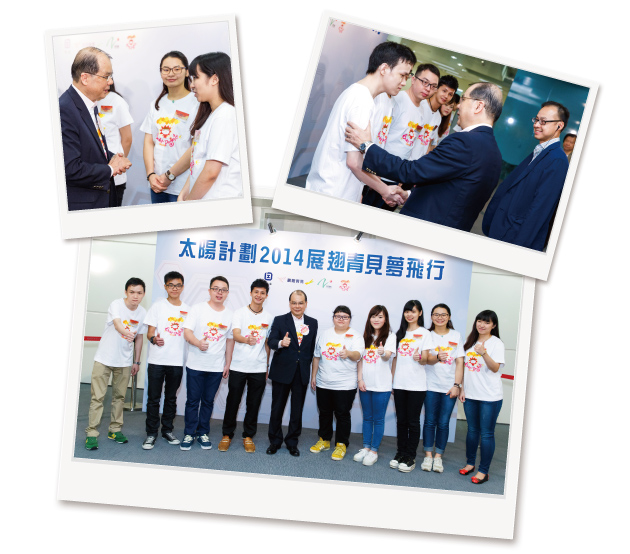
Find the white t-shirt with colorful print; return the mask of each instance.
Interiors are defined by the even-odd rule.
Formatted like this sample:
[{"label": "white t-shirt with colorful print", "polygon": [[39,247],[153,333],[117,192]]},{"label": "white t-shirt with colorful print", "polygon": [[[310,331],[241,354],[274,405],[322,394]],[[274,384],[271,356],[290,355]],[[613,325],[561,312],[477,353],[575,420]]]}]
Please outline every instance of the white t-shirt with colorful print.
[{"label": "white t-shirt with colorful print", "polygon": [[[176,101],[169,100],[166,95],[161,98],[158,104],[160,110],[155,110],[155,101],[151,102],[148,113],[139,129],[143,132],[152,135],[154,144],[154,172],[159,175],[163,174],[176,163],[191,145],[190,127],[195,119],[199,108],[199,103],[192,92],[186,96]],[[188,172],[184,171],[169,186],[165,192],[169,194],[178,195],[184,186],[188,177]]]},{"label": "white t-shirt with colorful print", "polygon": [[423,100],[420,105],[420,109],[422,113],[420,127],[418,130],[418,136],[413,148],[411,155],[410,160],[416,160],[426,154],[433,138],[437,135],[438,128],[441,122],[442,116],[439,109],[433,112],[431,108],[428,100]]},{"label": "white t-shirt with colorful print", "polygon": [[433,365],[425,365],[427,378],[427,390],[435,392],[440,392],[447,393],[453,386],[455,382],[456,363],[456,359],[464,356],[464,352],[463,347],[464,341],[459,332],[450,328],[446,335],[440,335],[433,331],[431,333],[434,348],[432,354],[436,355],[440,352],[448,352],[448,357],[445,362],[439,362]]},{"label": "white t-shirt with colorful print", "polygon": [[149,310],[145,319],[145,325],[155,327],[155,334],[159,333],[160,338],[164,340],[164,346],[149,343],[148,363],[158,365],[183,366],[185,354],[184,325],[191,308],[183,302],[178,306],[172,305],[165,297],[156,301]]},{"label": "white t-shirt with colorful print", "polygon": [[[115,154],[123,152],[120,129],[133,123],[133,119],[130,113],[128,104],[121,96],[114,92],[109,92],[104,99],[97,102],[99,117],[99,123],[106,139],[109,151]],[[120,185],[125,184],[127,180],[126,173],[114,176],[115,185]]]},{"label": "white t-shirt with colorful print", "polygon": [[383,148],[384,148],[387,142],[392,121],[392,113],[394,105],[393,97],[391,97],[386,93],[382,93],[374,99],[374,110],[371,121],[372,137],[372,142]]},{"label": "white t-shirt with colorful print", "polygon": [[431,333],[422,326],[412,331],[408,331],[398,344],[396,366],[393,383],[393,388],[412,391],[427,391],[427,383],[425,366],[413,360],[413,354],[417,348],[420,354],[425,350],[432,350],[433,344]]},{"label": "white t-shirt with colorful print", "polygon": [[239,329],[242,336],[246,338],[250,336],[256,337],[256,344],[252,345],[244,343],[235,342],[234,350],[230,369],[245,373],[263,373],[267,371],[267,356],[265,346],[267,337],[274,318],[270,313],[265,310],[257,314],[254,313],[246,306],[235,311],[232,320],[232,330]]},{"label": "white t-shirt with colorful print", "polygon": [[[363,350],[362,372],[365,385],[368,391],[381,392],[392,391],[392,377],[391,370],[392,362],[396,355],[396,335],[391,332],[383,346],[385,351],[393,352],[390,358],[386,361],[381,358],[378,353],[378,345],[373,344],[368,348]],[[376,340],[376,335],[373,339]]]},{"label": "white t-shirt with colorful print", "polygon": [[197,371],[222,372],[225,365],[226,341],[233,338],[232,331],[232,325],[233,311],[227,308],[219,312],[212,309],[207,301],[194,305],[184,323],[184,328],[192,330],[198,340],[206,339],[209,347],[206,351],[202,351],[197,347],[189,344],[186,366]]},{"label": "white t-shirt with colorful print", "polygon": [[385,148],[386,151],[403,159],[407,160],[411,159],[413,147],[417,139],[418,133],[421,123],[422,109],[414,104],[405,90],[392,98],[393,107],[392,116],[392,123],[390,129],[389,139]]},{"label": "white t-shirt with colorful print", "polygon": [[503,399],[502,369],[505,363],[505,347],[503,342],[495,336],[491,336],[485,343],[485,347],[490,358],[501,365],[495,373],[488,368],[482,356],[474,351],[475,344],[465,352],[464,369],[464,387],[465,397],[476,400],[489,401],[497,401]]},{"label": "white t-shirt with colorful print", "polygon": [[134,310],[130,310],[126,305],[124,299],[120,297],[109,305],[106,323],[94,360],[110,367],[128,367],[133,364],[134,348],[134,343],[126,340],[115,328],[113,323],[114,319],[120,319],[123,326],[137,335],[146,333],[146,326],[144,322],[147,311],[140,305]]},{"label": "white t-shirt with colorful print", "polygon": [[349,358],[342,359],[339,355],[345,345],[347,351],[363,352],[364,348],[363,335],[351,328],[341,334],[337,334],[334,327],[318,333],[315,346],[314,357],[320,358],[316,381],[317,387],[333,390],[349,390],[357,388],[357,361],[353,361]]}]

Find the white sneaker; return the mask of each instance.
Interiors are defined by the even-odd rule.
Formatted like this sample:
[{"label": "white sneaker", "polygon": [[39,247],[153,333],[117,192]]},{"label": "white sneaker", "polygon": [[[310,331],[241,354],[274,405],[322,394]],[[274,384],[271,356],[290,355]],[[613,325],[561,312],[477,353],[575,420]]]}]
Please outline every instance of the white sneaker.
[{"label": "white sneaker", "polygon": [[421,465],[421,469],[425,471],[431,471],[432,467],[434,463],[434,459],[431,457],[425,457],[422,464]]},{"label": "white sneaker", "polygon": [[358,453],[354,455],[353,459],[357,462],[362,462],[370,450],[367,448],[362,448],[362,449],[358,451]]},{"label": "white sneaker", "polygon": [[362,462],[364,466],[372,466],[378,459],[378,453],[374,452],[370,450],[364,457]]},{"label": "white sneaker", "polygon": [[433,471],[441,473],[443,472],[443,468],[442,459],[441,457],[436,457],[433,462]]}]

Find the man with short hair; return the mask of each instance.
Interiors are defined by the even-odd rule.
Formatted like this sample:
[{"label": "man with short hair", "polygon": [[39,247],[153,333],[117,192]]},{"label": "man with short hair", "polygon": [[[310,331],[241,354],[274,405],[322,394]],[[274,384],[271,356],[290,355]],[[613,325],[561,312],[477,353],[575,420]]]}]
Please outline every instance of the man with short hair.
[{"label": "man with short hair", "polygon": [[[502,111],[502,90],[492,83],[473,83],[465,92],[459,104],[459,121],[463,130],[446,138],[435,150],[417,160],[409,161],[393,156],[371,142],[371,128],[363,129],[354,122],[349,122],[346,132],[346,140],[364,152],[363,170],[400,183],[416,185],[411,191],[400,213],[435,223],[466,231],[470,231],[478,215],[493,191],[500,175],[502,160],[493,132],[493,126]],[[400,193],[406,196],[406,191]]]},{"label": "man with short hair", "polygon": [[[290,312],[274,318],[267,342],[269,347],[275,351],[270,366],[269,377],[272,381],[272,402],[268,434],[270,443],[266,453],[272,455],[280,449],[283,439],[290,454],[295,457],[299,456],[298,442],[302,427],[302,414],[307,387],[310,382],[311,368],[318,328],[317,320],[306,315],[307,301],[307,294],[299,289],[291,293],[289,298]],[[291,406],[288,433],[283,437],[282,426],[282,419],[289,395],[291,395]]]},{"label": "man with short hair", "polygon": [[562,145],[564,153],[566,154],[570,163],[574,147],[576,142],[577,136],[575,133],[567,133],[564,138]]},{"label": "man with short hair", "polygon": [[232,330],[233,311],[223,306],[229,293],[229,283],[225,277],[216,276],[211,279],[209,289],[210,301],[194,304],[184,324],[184,338],[190,344],[186,365],[186,380],[187,396],[185,410],[185,435],[180,445],[180,450],[190,450],[196,438],[204,451],[213,448],[209,437],[210,423],[215,397],[222,379],[228,376],[234,345]]},{"label": "man with short hair", "polygon": [[147,336],[149,344],[147,377],[148,375],[146,430],[147,436],[142,446],[146,451],[154,448],[160,426],[159,406],[163,388],[164,392],[163,412],[161,420],[162,436],[169,444],[176,445],[181,443],[173,433],[176,410],[177,392],[182,381],[185,352],[184,323],[190,309],[188,305],[181,301],[180,297],[184,287],[184,276],[175,270],[164,274],[164,286],[167,296],[156,301],[149,310],[144,321],[148,327]]},{"label": "man with short hair", "polygon": [[130,376],[137,374],[143,342],[146,311],[140,304],[145,294],[145,284],[140,278],[130,278],[125,285],[125,297],[114,300],[109,306],[106,323],[94,360],[91,383],[91,399],[88,418],[87,436],[85,446],[86,450],[97,450],[98,444],[99,428],[103,411],[103,400],[107,391],[110,375],[112,379],[111,419],[107,437],[119,444],[124,444],[129,441],[122,432],[124,400]]},{"label": "man with short hair", "polygon": [[568,169],[569,163],[559,138],[569,119],[569,111],[560,103],[549,101],[544,103],[533,121],[534,136],[539,142],[533,152],[527,156],[519,166],[513,170],[499,186],[484,215],[482,230],[487,237],[540,251],[544,249],[552,221],[561,196]]},{"label": "man with short hair", "polygon": [[132,165],[122,153],[114,154],[108,151],[106,141],[99,122],[97,102],[105,98],[113,81],[113,73],[109,55],[96,47],[86,47],[78,52],[71,67],[72,85],[59,98],[61,129],[68,204],[68,211],[101,208],[115,206],[117,201],[114,181],[113,177],[125,172]]},{"label": "man with short hair", "polygon": [[375,176],[367,174],[361,170],[362,157],[356,148],[344,142],[344,130],[348,121],[359,121],[363,127],[368,125],[375,111],[375,98],[383,93],[395,96],[403,87],[416,60],[415,55],[407,46],[388,41],[378,45],[370,55],[366,77],[348,87],[335,102],[315,152],[306,183],[306,189],[343,199],[359,202],[364,184],[378,192],[386,201],[393,203],[403,202],[401,198],[396,192],[397,186],[388,186]]},{"label": "man with short hair", "polygon": [[269,355],[269,348],[265,341],[274,317],[262,308],[269,291],[269,284],[264,279],[256,279],[250,286],[251,302],[246,306],[235,311],[232,320],[232,331],[235,343],[228,379],[228,392],[222,430],[223,436],[218,446],[218,450],[223,452],[229,449],[237,424],[237,415],[245,387],[247,385],[246,408],[242,433],[244,449],[248,453],[256,452],[253,440],[257,430],[257,419],[266,384]]}]

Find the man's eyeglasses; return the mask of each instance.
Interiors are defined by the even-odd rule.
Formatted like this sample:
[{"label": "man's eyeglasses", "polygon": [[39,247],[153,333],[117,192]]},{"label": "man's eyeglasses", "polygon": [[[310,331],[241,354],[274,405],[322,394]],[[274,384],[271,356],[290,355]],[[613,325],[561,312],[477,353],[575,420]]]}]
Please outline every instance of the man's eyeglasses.
[{"label": "man's eyeglasses", "polygon": [[182,284],[174,284],[170,283],[164,286],[170,290],[178,290],[182,289],[184,285]]},{"label": "man's eyeglasses", "polygon": [[540,119],[537,117],[532,118],[532,120],[533,124],[541,124],[539,125],[544,126],[548,123],[553,122],[560,122],[563,120],[550,120]]},{"label": "man's eyeglasses", "polygon": [[343,321],[351,319],[350,318],[350,317],[346,315],[334,315],[334,317],[335,319]]},{"label": "man's eyeglasses", "polygon": [[429,88],[429,89],[434,91],[438,89],[438,85],[437,84],[433,84],[428,81],[425,79],[414,76],[415,79],[419,81],[424,88]]},{"label": "man's eyeglasses", "polygon": [[187,68],[180,66],[176,66],[172,68],[167,67],[163,67],[161,68],[161,72],[163,75],[167,75],[171,73],[171,72],[175,75],[179,75]]},{"label": "man's eyeglasses", "polygon": [[114,78],[113,77],[113,73],[109,75],[103,76],[98,74],[92,73],[87,73],[91,75],[96,76],[106,81],[106,82],[110,80],[113,82]]},{"label": "man's eyeglasses", "polygon": [[229,289],[225,288],[212,287],[209,289],[213,291],[216,293],[221,293],[225,294],[229,292]]}]

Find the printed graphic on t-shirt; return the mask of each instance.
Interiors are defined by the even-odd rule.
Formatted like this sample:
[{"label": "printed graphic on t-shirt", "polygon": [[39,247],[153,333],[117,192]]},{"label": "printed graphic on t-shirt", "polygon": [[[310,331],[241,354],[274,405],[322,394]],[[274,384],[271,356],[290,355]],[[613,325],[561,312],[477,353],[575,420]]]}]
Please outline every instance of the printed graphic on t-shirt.
[{"label": "printed graphic on t-shirt", "polygon": [[367,363],[374,363],[378,361],[380,357],[377,351],[377,347],[375,345],[371,345],[369,349],[368,348],[363,358]]},{"label": "printed graphic on t-shirt", "polygon": [[465,367],[471,371],[477,371],[477,372],[481,371],[482,365],[480,358],[482,358],[482,356],[475,352],[468,352],[466,355]]},{"label": "printed graphic on t-shirt", "polygon": [[431,134],[437,127],[437,125],[432,126],[428,124],[425,124],[420,131],[418,139],[423,145],[428,145],[430,141]]},{"label": "printed graphic on t-shirt", "polygon": [[322,352],[325,358],[329,360],[334,361],[338,360],[339,356],[339,350],[342,344],[334,343],[326,343],[326,348]]},{"label": "printed graphic on t-shirt", "polygon": [[164,330],[172,336],[181,336],[183,331],[184,316],[178,317],[168,317],[168,326]]},{"label": "printed graphic on t-shirt", "polygon": [[401,139],[407,146],[411,147],[416,139],[418,130],[420,128],[418,124],[412,121],[409,121],[408,125],[406,130],[401,137]]},{"label": "printed graphic on t-shirt", "polygon": [[378,143],[380,146],[384,146],[386,144],[388,136],[390,125],[392,120],[392,116],[384,116],[382,125],[377,135]]},{"label": "printed graphic on t-shirt", "polygon": [[209,329],[202,334],[206,340],[213,341],[218,341],[225,335],[219,331],[227,329],[227,326],[219,323],[209,322],[208,321],[207,325]]},{"label": "printed graphic on t-shirt", "polygon": [[163,146],[169,147],[173,147],[176,141],[182,137],[173,132],[173,126],[180,122],[177,118],[162,117],[157,119],[156,123],[158,127],[157,142]]},{"label": "printed graphic on t-shirt", "polygon": [[404,356],[413,356],[413,348],[412,343],[414,343],[413,339],[404,338],[400,340],[398,351],[399,355]]},{"label": "printed graphic on t-shirt", "polygon": [[251,336],[256,338],[256,344],[260,344],[264,340],[265,334],[263,330],[263,326],[266,327],[269,325],[264,324],[260,326],[254,325],[249,325],[248,327],[249,333],[244,337],[247,338]]},{"label": "printed graphic on t-shirt", "polygon": [[[131,319],[129,320],[123,320],[124,329],[130,331],[134,333],[137,333],[138,326],[139,322],[135,320]],[[121,337],[123,337],[124,339],[124,337],[121,333]]]},{"label": "printed graphic on t-shirt", "polygon": [[191,154],[190,169],[190,173],[192,176],[193,172],[194,166],[199,164],[199,160],[195,161],[194,155],[195,153],[195,149],[200,139],[200,136],[201,132],[199,129],[195,131],[192,142]]},{"label": "printed graphic on t-shirt", "polygon": [[103,114],[109,113],[113,113],[113,106],[109,106],[101,105],[100,107],[100,111],[99,116],[103,118]]},{"label": "printed graphic on t-shirt", "polygon": [[437,346],[435,349],[438,354],[441,352],[447,352],[448,354],[447,358],[440,362],[448,365],[452,364],[453,360],[451,353],[457,346],[457,343],[449,341],[448,346]]}]

